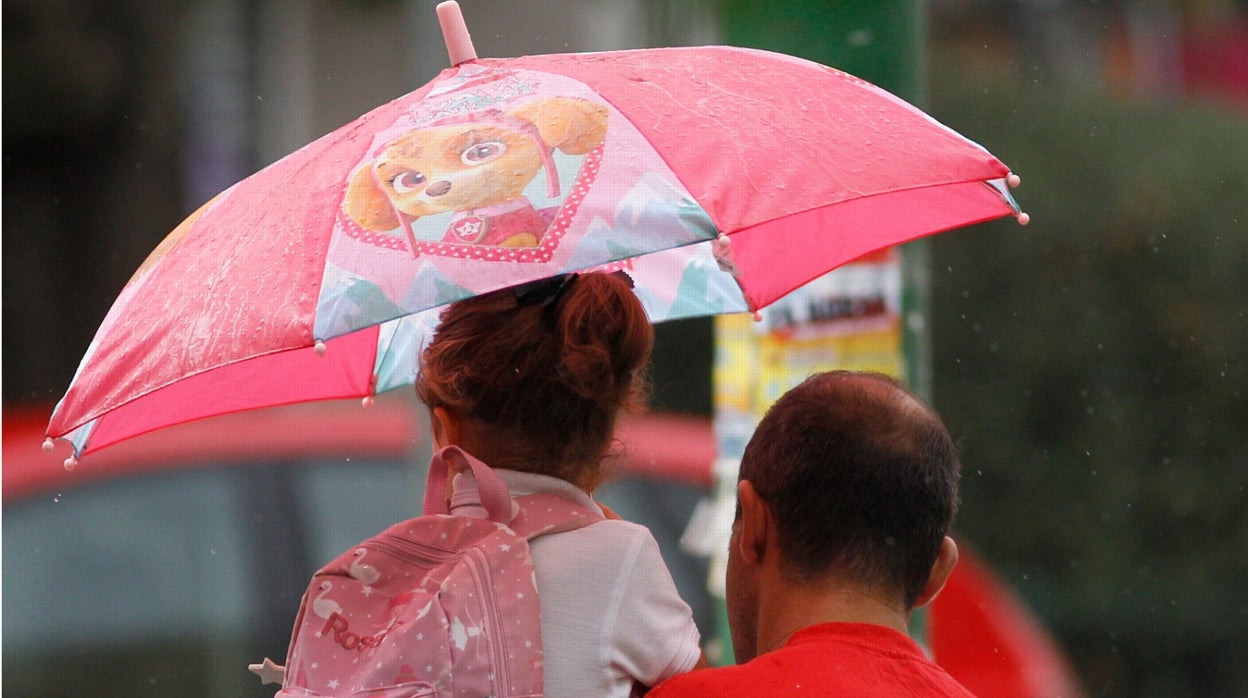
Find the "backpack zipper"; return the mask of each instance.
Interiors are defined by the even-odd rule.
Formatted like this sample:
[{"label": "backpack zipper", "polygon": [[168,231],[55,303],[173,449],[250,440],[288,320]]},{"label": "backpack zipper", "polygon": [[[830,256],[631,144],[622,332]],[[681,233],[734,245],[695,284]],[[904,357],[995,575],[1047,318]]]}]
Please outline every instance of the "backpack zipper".
[{"label": "backpack zipper", "polygon": [[449,551],[412,540],[408,538],[399,538],[397,542],[383,539],[375,539],[364,543],[357,547],[370,548],[387,554],[405,563],[414,564],[424,564],[431,563],[440,564],[454,557],[459,553]]},{"label": "backpack zipper", "polygon": [[493,593],[493,585],[488,563],[479,547],[473,545],[468,552],[467,558],[471,561],[469,568],[478,587],[483,607],[488,619],[488,626],[491,630],[488,639],[489,648],[493,659],[492,663],[497,673],[496,679],[497,695],[503,696],[511,694],[510,671],[505,649],[502,645],[503,625]]}]

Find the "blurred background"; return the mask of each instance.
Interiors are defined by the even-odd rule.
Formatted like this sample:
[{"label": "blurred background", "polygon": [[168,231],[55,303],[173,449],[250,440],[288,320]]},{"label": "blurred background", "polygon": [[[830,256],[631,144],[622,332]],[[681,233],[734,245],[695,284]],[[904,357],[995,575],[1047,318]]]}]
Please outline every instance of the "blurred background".
[{"label": "blurred background", "polygon": [[[1024,178],[1015,194],[1033,219],[1026,229],[1007,221],[950,232],[930,242],[931,397],[963,450],[964,474],[959,531],[1038,614],[1070,657],[1089,696],[1243,696],[1248,692],[1248,418],[1248,4],[1245,0],[932,0],[918,4],[924,41],[913,63],[921,107],[985,146]],[[375,106],[422,84],[448,64],[430,0],[7,0],[3,5],[3,415],[50,412],[115,296],[148,252],[186,215],[226,186]],[[461,0],[479,54],[489,56],[721,42],[756,4],[744,0]],[[701,416],[711,413],[711,324],[690,321],[661,328],[654,378],[657,408]],[[846,28],[811,23],[810,3],[797,2],[770,30],[864,45],[872,36],[843,37]],[[16,555],[6,491],[4,579],[24,561]],[[12,643],[5,623],[6,687]]]}]

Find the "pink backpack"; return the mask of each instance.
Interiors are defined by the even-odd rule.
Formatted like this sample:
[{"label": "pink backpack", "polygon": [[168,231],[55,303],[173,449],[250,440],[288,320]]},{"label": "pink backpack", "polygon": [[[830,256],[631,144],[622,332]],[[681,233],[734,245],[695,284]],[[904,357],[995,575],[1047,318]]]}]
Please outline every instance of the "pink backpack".
[{"label": "pink backpack", "polygon": [[[277,697],[358,695],[381,698],[492,696],[496,698],[542,696],[543,684],[540,614],[535,575],[528,541],[540,535],[575,529],[601,520],[601,516],[552,494],[525,495],[512,499],[503,480],[482,462],[452,445],[434,455],[428,477],[423,516],[400,523],[346,551],[315,574],[301,603],[284,669],[269,661],[250,667],[266,681],[283,681]],[[444,496],[449,458],[468,466],[476,478],[485,519],[448,514]]]}]

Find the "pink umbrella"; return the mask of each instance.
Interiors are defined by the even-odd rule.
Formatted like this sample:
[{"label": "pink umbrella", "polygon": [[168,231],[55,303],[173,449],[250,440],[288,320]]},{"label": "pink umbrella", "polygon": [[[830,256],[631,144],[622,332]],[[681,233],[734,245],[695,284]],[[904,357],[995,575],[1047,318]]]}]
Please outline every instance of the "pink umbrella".
[{"label": "pink umbrella", "polygon": [[840,71],[795,57],[735,47],[674,48],[492,59],[476,59],[455,2],[438,6],[453,65],[427,84],[318,139],[221,193],[181,223],[138,269],[105,318],[48,427],[48,437],[70,440],[76,457],[143,432],[208,416],[296,402],[372,395],[413,382],[417,349],[437,324],[437,308],[461,298],[550,276],[585,269],[627,269],[653,321],[720,313],[755,311],[823,273],[870,252],[951,228],[1010,215],[1027,222],[1007,191],[1018,179],[987,151],[890,93]]}]

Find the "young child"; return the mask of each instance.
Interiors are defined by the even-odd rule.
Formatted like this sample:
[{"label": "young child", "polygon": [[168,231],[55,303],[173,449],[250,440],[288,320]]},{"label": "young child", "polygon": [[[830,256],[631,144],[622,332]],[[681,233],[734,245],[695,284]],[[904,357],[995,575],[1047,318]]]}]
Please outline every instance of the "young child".
[{"label": "young child", "polygon": [[[435,449],[454,444],[492,467],[514,495],[550,493],[600,512],[591,495],[605,478],[604,463],[613,443],[616,418],[623,410],[640,408],[654,332],[625,275],[592,273],[562,276],[457,302],[444,311],[438,331],[422,354],[416,391],[430,410]],[[646,687],[694,668],[700,661],[699,637],[689,608],[679,597],[653,537],[645,527],[611,518],[589,526],[536,538],[531,545],[539,593],[545,696],[629,696],[636,685]],[[455,475],[447,492],[452,514],[483,516],[479,507],[459,503],[474,500],[475,481],[467,470]]]}]

